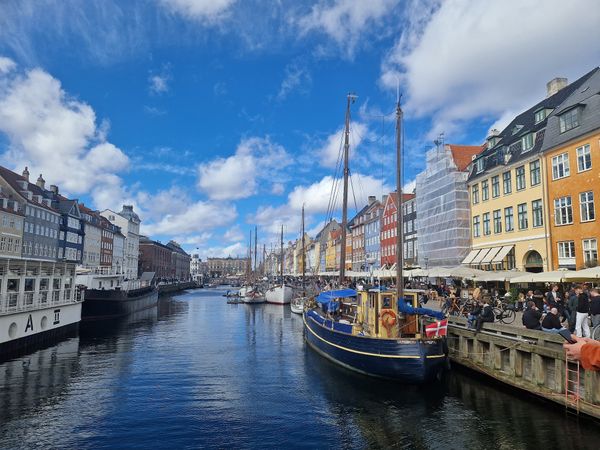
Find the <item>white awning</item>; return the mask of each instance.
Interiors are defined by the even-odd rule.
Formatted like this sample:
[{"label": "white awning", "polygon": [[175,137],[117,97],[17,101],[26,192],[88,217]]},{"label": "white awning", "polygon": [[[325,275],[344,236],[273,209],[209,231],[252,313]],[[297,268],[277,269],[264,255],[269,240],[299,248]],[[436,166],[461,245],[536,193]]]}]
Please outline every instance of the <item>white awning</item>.
[{"label": "white awning", "polygon": [[476,256],[471,263],[472,264],[479,264],[484,257],[486,256],[490,249],[486,248],[487,249],[482,249],[479,254],[476,255]]},{"label": "white awning", "polygon": [[517,283],[554,282],[561,282],[573,273],[565,269],[554,271],[549,272],[533,273],[527,273],[521,276],[513,278],[510,281],[511,284]]},{"label": "white awning", "polygon": [[494,257],[498,254],[499,251],[501,251],[502,247],[492,247],[487,254],[481,261],[482,265],[484,263],[490,263]]},{"label": "white awning", "polygon": [[508,254],[512,249],[515,245],[510,245],[506,246],[503,246],[502,248],[496,255],[491,262],[494,263],[501,263]]},{"label": "white awning", "polygon": [[462,262],[461,264],[470,264],[476,256],[481,250],[477,249],[478,250],[472,250],[465,258]]}]

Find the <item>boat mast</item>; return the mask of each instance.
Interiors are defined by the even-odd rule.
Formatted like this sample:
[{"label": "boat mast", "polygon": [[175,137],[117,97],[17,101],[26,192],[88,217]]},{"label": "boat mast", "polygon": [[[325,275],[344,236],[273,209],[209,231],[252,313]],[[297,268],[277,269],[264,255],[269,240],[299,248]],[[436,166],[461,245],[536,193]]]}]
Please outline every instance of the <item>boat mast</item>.
[{"label": "boat mast", "polygon": [[302,252],[302,282],[303,296],[305,296],[305,268],[306,260],[305,245],[304,214],[304,205],[303,203],[302,210],[302,231],[301,229],[302,234],[301,238]]},{"label": "boat mast", "polygon": [[247,268],[248,266],[248,272],[247,276],[248,282],[250,282],[252,267],[252,232],[250,229],[249,236],[249,240],[248,257],[249,255],[248,263]]},{"label": "boat mast", "polygon": [[280,272],[281,282],[283,286],[283,276],[284,272],[283,267],[284,262],[283,245],[283,223],[281,226],[280,249]]},{"label": "boat mast", "polygon": [[396,203],[397,213],[397,220],[396,253],[397,258],[396,269],[396,290],[398,302],[404,297],[404,291],[402,273],[404,261],[403,252],[403,225],[402,192],[402,128],[401,130],[403,113],[400,104],[400,96],[398,96],[396,111],[396,147],[397,165],[396,169],[397,199]]},{"label": "boat mast", "polygon": [[355,94],[349,93],[347,96],[347,106],[345,118],[344,150],[343,189],[342,230],[341,237],[340,260],[339,282],[340,288],[344,282],[345,276],[346,241],[347,237],[347,214],[348,192],[349,166],[349,136],[350,114],[350,106],[355,100],[357,96]]},{"label": "boat mast", "polygon": [[255,226],[254,243],[254,272],[256,273],[258,269],[257,250],[257,226]]},{"label": "boat mast", "polygon": [[263,253],[262,260],[263,268],[262,273],[263,271],[263,276],[265,276],[267,275],[266,266],[266,259],[267,261],[266,252],[266,244],[263,244]]}]

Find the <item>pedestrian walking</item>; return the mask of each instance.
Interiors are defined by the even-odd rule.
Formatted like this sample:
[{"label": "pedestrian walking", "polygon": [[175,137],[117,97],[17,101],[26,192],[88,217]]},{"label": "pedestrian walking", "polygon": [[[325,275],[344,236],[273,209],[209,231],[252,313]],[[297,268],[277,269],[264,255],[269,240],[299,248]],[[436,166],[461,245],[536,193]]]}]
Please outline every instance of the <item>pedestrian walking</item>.
[{"label": "pedestrian walking", "polygon": [[584,292],[580,285],[576,290],[578,293],[578,301],[576,309],[576,317],[575,334],[579,337],[590,337],[589,318],[588,320],[589,310],[589,299],[587,293]]}]

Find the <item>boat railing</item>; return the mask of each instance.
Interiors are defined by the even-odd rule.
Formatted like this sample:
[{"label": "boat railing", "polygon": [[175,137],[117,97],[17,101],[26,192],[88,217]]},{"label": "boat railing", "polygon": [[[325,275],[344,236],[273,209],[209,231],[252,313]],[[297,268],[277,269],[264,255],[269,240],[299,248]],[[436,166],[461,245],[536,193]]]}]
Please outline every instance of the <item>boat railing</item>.
[{"label": "boat railing", "polygon": [[65,289],[61,290],[51,291],[49,296],[49,291],[29,292],[13,292],[5,293],[0,295],[0,315],[4,315],[26,311],[30,311],[44,308],[49,306],[49,299],[50,297],[52,306],[57,306],[80,302],[82,297],[74,294],[74,289]]}]

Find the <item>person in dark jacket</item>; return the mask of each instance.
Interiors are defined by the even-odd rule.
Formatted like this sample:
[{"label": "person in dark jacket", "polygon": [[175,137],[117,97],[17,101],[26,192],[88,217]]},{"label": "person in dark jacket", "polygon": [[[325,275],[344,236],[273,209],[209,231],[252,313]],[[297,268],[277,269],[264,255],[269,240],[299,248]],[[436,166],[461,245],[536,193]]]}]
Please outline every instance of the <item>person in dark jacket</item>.
[{"label": "person in dark jacket", "polygon": [[579,291],[577,307],[576,308],[576,317],[575,334],[579,337],[590,337],[589,318],[588,319],[589,311],[589,298],[586,292],[584,292],[580,286],[578,290]]},{"label": "person in dark jacket", "polygon": [[467,320],[468,328],[472,329],[475,328],[475,323],[482,311],[482,304],[478,300],[474,308],[468,315]]},{"label": "person in dark jacket", "polygon": [[475,333],[479,332],[482,327],[484,322],[488,322],[493,323],[494,321],[494,315],[492,307],[489,305],[489,301],[485,300],[482,310],[476,320],[476,329]]},{"label": "person in dark jacket", "polygon": [[600,293],[598,289],[595,288],[590,291],[590,313],[592,321],[592,326],[595,327],[600,325]]},{"label": "person in dark jacket", "polygon": [[557,308],[552,308],[546,315],[543,320],[541,325],[543,331],[557,333],[563,328],[561,325],[559,317],[559,313]]},{"label": "person in dark jacket", "polygon": [[537,307],[533,301],[529,301],[527,305],[527,309],[523,312],[522,322],[524,326],[528,329],[537,330],[541,330],[540,320],[542,315],[540,311]]},{"label": "person in dark jacket", "polygon": [[582,291],[580,287],[576,286],[572,291],[569,297],[568,303],[567,304],[567,308],[569,316],[568,320],[569,326],[569,330],[573,333],[575,329],[576,317],[576,313],[578,302],[578,296]]}]

